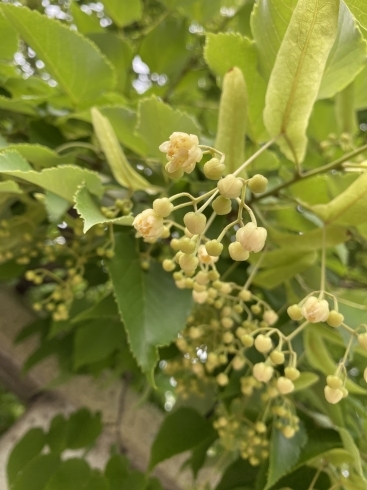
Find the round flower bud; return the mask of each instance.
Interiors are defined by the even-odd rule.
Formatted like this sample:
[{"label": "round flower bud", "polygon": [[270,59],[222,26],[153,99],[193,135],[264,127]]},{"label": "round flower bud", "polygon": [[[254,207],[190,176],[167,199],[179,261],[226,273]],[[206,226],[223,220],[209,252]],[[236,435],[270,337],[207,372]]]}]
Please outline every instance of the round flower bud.
[{"label": "round flower bud", "polygon": [[339,389],[341,390],[343,394],[343,398],[347,397],[349,393],[349,391],[343,386]]},{"label": "round flower bud", "polygon": [[229,379],[227,375],[225,373],[221,373],[217,375],[216,380],[219,386],[225,386],[229,383]]},{"label": "round flower bud", "polygon": [[170,241],[170,244],[171,248],[175,251],[179,251],[180,249],[180,239],[174,238]]},{"label": "round flower bud", "polygon": [[179,259],[179,264],[181,268],[185,271],[193,271],[197,268],[198,264],[198,259],[194,255],[188,254],[182,254]]},{"label": "round flower bud", "polygon": [[239,241],[245,250],[256,253],[260,251],[264,248],[267,235],[266,229],[262,227],[257,227],[254,223],[250,222],[243,227],[242,227],[237,231],[236,236],[237,241]]},{"label": "round flower bud", "polygon": [[250,291],[246,289],[243,289],[239,292],[238,296],[242,301],[246,302],[251,300],[252,295]]},{"label": "round flower bud", "polygon": [[292,320],[297,321],[301,320],[303,317],[301,309],[297,304],[295,304],[288,307],[287,312],[289,316]]},{"label": "round flower bud", "polygon": [[325,398],[330,404],[337,404],[343,397],[343,392],[340,388],[334,389],[329,386],[325,386],[324,388],[324,392]]},{"label": "round flower bud", "polygon": [[243,248],[241,244],[239,242],[235,241],[229,245],[228,250],[231,258],[236,261],[244,261],[248,259],[249,257],[249,252]]},{"label": "round flower bud", "polygon": [[168,198],[160,198],[153,201],[153,209],[156,214],[164,218],[170,215],[174,208],[174,205],[172,204]]},{"label": "round flower bud", "polygon": [[207,220],[205,215],[201,213],[188,212],[184,217],[184,222],[186,227],[189,231],[191,233],[194,235],[203,233],[205,229],[206,223]]},{"label": "round flower bud", "polygon": [[273,310],[266,310],[263,315],[263,319],[269,326],[273,325],[277,322],[279,317],[278,316]]},{"label": "round flower bud", "polygon": [[181,132],[175,132],[170,136],[169,140],[163,143],[159,146],[159,150],[166,154],[167,159],[169,162],[166,167],[167,172],[172,173],[180,170],[183,172],[190,173],[194,170],[196,163],[200,161],[203,155],[202,151],[199,147],[198,136]]},{"label": "round flower bud", "polygon": [[322,322],[326,321],[329,315],[329,306],[327,300],[320,300],[315,297],[311,296],[306,300],[301,309],[303,317],[311,323],[315,323]]},{"label": "round flower bud", "polygon": [[253,376],[259,381],[267,383],[272,377],[274,371],[272,367],[268,365],[267,365],[263,362],[262,362],[255,364],[253,367]]},{"label": "round flower bud", "polygon": [[169,178],[174,179],[178,179],[182,177],[184,173],[184,171],[180,168],[172,172],[169,171],[170,165],[168,162],[165,166],[165,169],[167,174]]},{"label": "round flower bud", "polygon": [[220,194],[224,197],[229,199],[233,198],[237,198],[240,194],[243,186],[242,180],[238,178],[233,174],[229,174],[218,182],[217,187]]},{"label": "round flower bud", "polygon": [[255,429],[257,433],[262,434],[266,432],[267,430],[266,424],[263,422],[259,421],[255,423]]},{"label": "round flower bud", "polygon": [[214,158],[213,158],[204,164],[204,173],[207,178],[211,180],[219,180],[222,176],[222,175],[225,170],[225,165],[218,160],[220,159]]},{"label": "round flower bud", "polygon": [[215,212],[219,215],[225,215],[231,212],[232,206],[231,200],[226,198],[222,196],[218,196],[212,203],[212,207]]},{"label": "round flower bud", "polygon": [[141,213],[136,216],[133,222],[134,228],[139,232],[142,237],[155,239],[159,238],[162,234],[164,230],[163,222],[163,218],[159,216],[155,213],[153,209],[146,209]]},{"label": "round flower bud", "polygon": [[196,275],[195,278],[195,280],[198,284],[202,285],[204,285],[208,284],[209,280],[208,273],[203,271],[199,271]]},{"label": "round flower bud", "polygon": [[283,426],[282,432],[285,438],[289,439],[293,437],[294,436],[296,431],[294,427],[288,425],[284,427]]},{"label": "round flower bud", "polygon": [[275,350],[271,352],[269,356],[271,360],[274,364],[280,365],[284,363],[285,358],[284,353],[278,350]]},{"label": "round flower bud", "polygon": [[326,379],[327,384],[330,388],[334,390],[339,389],[342,387],[343,383],[342,379],[339,377],[335,375],[328,375]]},{"label": "round flower bud", "polygon": [[196,248],[196,242],[187,237],[182,237],[180,240],[180,249],[183,253],[190,254],[194,253]]},{"label": "round flower bud", "polygon": [[270,337],[266,337],[265,335],[261,334],[259,334],[256,338],[254,342],[255,347],[258,351],[262,353],[266,353],[270,351],[272,348],[272,341]]},{"label": "round flower bud", "polygon": [[232,365],[233,369],[238,371],[242,369],[245,365],[245,360],[243,357],[239,356],[235,356],[232,361]]},{"label": "round flower bud", "polygon": [[240,336],[240,339],[242,343],[245,347],[250,347],[254,344],[254,340],[253,337],[247,334]]},{"label": "round flower bud", "polygon": [[224,317],[221,319],[221,323],[224,328],[229,329],[233,327],[234,323],[233,319],[229,317]]},{"label": "round flower bud", "polygon": [[222,337],[223,341],[225,344],[229,344],[233,341],[234,337],[234,335],[230,332],[225,332]]},{"label": "round flower bud", "polygon": [[251,308],[250,308],[252,312],[256,315],[260,314],[261,313],[261,309],[260,305],[256,304],[254,305],[252,305]]},{"label": "round flower bud", "polygon": [[285,375],[285,377],[293,381],[299,378],[300,374],[300,371],[297,369],[293,367],[286,367],[284,371]]},{"label": "round flower bud", "polygon": [[198,249],[198,257],[199,261],[203,264],[212,264],[218,261],[218,257],[214,257],[208,254],[205,245],[201,244]]},{"label": "round flower bud", "polygon": [[200,292],[204,291],[206,290],[206,286],[205,285],[201,285],[196,282],[195,282],[191,279],[190,279],[192,282],[192,286],[195,291]]},{"label": "round flower bud", "polygon": [[199,304],[201,304],[205,303],[208,297],[208,293],[207,291],[203,291],[199,292],[194,290],[192,292],[192,296],[195,302]]},{"label": "round flower bud", "polygon": [[367,350],[367,333],[363,333],[358,335],[358,341],[360,345],[363,349]]},{"label": "round flower bud", "polygon": [[205,245],[206,250],[209,255],[217,257],[222,253],[223,249],[223,244],[221,243],[217,240],[209,240]]},{"label": "round flower bud", "polygon": [[328,325],[335,328],[340,326],[344,320],[344,316],[340,313],[334,310],[331,310],[327,319],[327,321],[326,319]]},{"label": "round flower bud", "polygon": [[217,270],[212,270],[208,272],[208,276],[211,281],[215,281],[219,279],[220,275]]},{"label": "round flower bud", "polygon": [[185,283],[185,287],[191,289],[194,287],[194,282],[192,278],[191,277],[187,277],[184,279]]},{"label": "round flower bud", "polygon": [[282,376],[278,378],[277,383],[277,387],[279,392],[284,395],[290,393],[294,390],[294,386],[293,382],[289,379],[285,377]]},{"label": "round flower bud", "polygon": [[250,190],[254,193],[257,194],[265,192],[267,187],[268,181],[264,176],[260,174],[256,174],[248,181],[248,185]]},{"label": "round flower bud", "polygon": [[367,366],[364,371],[364,374],[363,374],[365,382],[367,383]]},{"label": "round flower bud", "polygon": [[170,272],[174,270],[175,269],[175,265],[174,261],[173,261],[169,259],[164,259],[162,263],[162,266],[165,271]]}]

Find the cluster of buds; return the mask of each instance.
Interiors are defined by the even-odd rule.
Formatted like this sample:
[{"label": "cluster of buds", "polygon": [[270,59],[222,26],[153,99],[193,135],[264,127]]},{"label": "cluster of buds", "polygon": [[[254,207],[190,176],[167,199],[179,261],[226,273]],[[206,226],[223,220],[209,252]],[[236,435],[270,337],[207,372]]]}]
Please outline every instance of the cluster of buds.
[{"label": "cluster of buds", "polygon": [[321,297],[317,298],[312,294],[308,296],[298,304],[291,305],[287,310],[288,314],[292,320],[298,321],[304,319],[311,323],[327,322],[329,326],[337,328],[344,322],[344,316],[336,309],[330,310],[328,301]]}]

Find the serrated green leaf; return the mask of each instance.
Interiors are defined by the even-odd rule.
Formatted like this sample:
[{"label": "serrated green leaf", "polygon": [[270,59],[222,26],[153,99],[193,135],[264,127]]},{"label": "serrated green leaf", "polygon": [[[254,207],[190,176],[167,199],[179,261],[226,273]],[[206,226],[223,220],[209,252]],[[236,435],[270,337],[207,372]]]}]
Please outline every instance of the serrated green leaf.
[{"label": "serrated green leaf", "polygon": [[117,182],[124,187],[133,190],[144,190],[148,193],[153,194],[157,192],[157,189],[153,186],[143,177],[135,171],[129,163],[120,145],[110,122],[98,109],[94,108],[91,111],[93,126],[98,139],[111,170]]},{"label": "serrated green leaf", "polygon": [[34,116],[38,115],[33,106],[28,102],[21,99],[10,98],[0,95],[0,108],[7,111],[19,113]]},{"label": "serrated green leaf", "polygon": [[[325,375],[332,375],[336,372],[337,365],[329,352],[321,335],[322,330],[320,330],[319,325],[309,324],[304,332],[304,345],[306,357],[310,365]],[[367,394],[367,390],[358,385],[352,380],[347,378],[345,385],[349,392],[351,393],[363,395]]]},{"label": "serrated green leaf", "polygon": [[345,2],[352,13],[360,24],[366,29],[367,29],[367,5],[364,0],[345,0]]},{"label": "serrated green leaf", "polygon": [[270,489],[279,479],[289,473],[296,464],[300,456],[302,448],[304,447],[307,441],[307,434],[302,425],[292,438],[286,438],[279,429],[273,428],[269,451],[270,457],[267,482],[264,490]]},{"label": "serrated green leaf", "polygon": [[85,38],[65,25],[38,12],[24,7],[18,7],[8,4],[2,4],[1,9],[5,17],[44,62],[48,71],[55,79],[74,104],[85,104],[94,103],[95,99],[105,91],[113,90],[115,82],[115,74],[112,67],[93,44]]},{"label": "serrated green leaf", "polygon": [[159,147],[163,142],[168,140],[170,135],[174,132],[182,132],[199,135],[200,131],[198,124],[192,117],[185,113],[174,109],[162,102],[154,96],[140,101],[138,111],[138,124],[136,130],[137,135],[145,141],[150,155],[155,156],[163,163],[167,162],[165,155],[159,151]]},{"label": "serrated green leaf", "polygon": [[4,181],[0,182],[0,193],[18,194],[22,194],[23,193],[16,181],[7,180],[9,181]]},{"label": "serrated green leaf", "polygon": [[0,12],[0,30],[2,38],[2,42],[0,44],[0,60],[12,60],[14,55],[18,48],[18,43],[19,41],[17,33],[11,25]]},{"label": "serrated green leaf", "polygon": [[103,3],[108,14],[112,19],[117,26],[121,28],[134,22],[140,20],[142,13],[142,7],[141,0],[130,0],[126,1],[116,0],[102,0],[102,4]]},{"label": "serrated green leaf", "polygon": [[92,445],[100,434],[103,428],[101,420],[101,413],[93,414],[84,407],[76,412],[72,413],[68,421],[67,428],[67,448],[74,449],[78,449]]},{"label": "serrated green leaf", "polygon": [[85,233],[96,224],[109,224],[107,223],[126,226],[131,226],[134,219],[132,216],[125,216],[109,219],[101,212],[100,207],[96,201],[85,186],[81,186],[77,191],[75,195],[75,208],[84,221],[84,226],[83,231]]},{"label": "serrated green leaf", "polygon": [[7,478],[9,485],[12,485],[16,479],[17,475],[24,469],[26,465],[40,453],[46,443],[46,436],[42,429],[38,428],[31,428],[20,440],[13,448],[7,463],[6,471],[7,473]]},{"label": "serrated green leaf", "polygon": [[227,173],[233,173],[244,161],[245,140],[246,134],[247,106],[247,93],[244,78],[240,69],[234,66],[223,78],[222,93],[220,101],[217,132],[215,144],[215,148],[224,153],[226,169]]},{"label": "serrated green leaf", "polygon": [[107,321],[101,319],[97,319],[83,326],[78,327],[74,339],[74,351],[73,356],[75,370],[84,365],[95,363],[104,359],[121,346],[124,339],[123,327],[120,321],[111,319]]},{"label": "serrated green leaf", "polygon": [[70,12],[73,18],[73,21],[77,28],[80,33],[86,35],[91,33],[102,32],[105,30],[103,28],[100,24],[100,20],[97,16],[93,14],[89,15],[81,10],[76,0],[72,0],[70,7]]},{"label": "serrated green leaf", "polygon": [[338,92],[346,87],[351,83],[366,64],[366,43],[353,17],[343,1],[340,4],[337,36],[327,60],[318,95],[318,99],[328,98],[332,97]]},{"label": "serrated green leaf", "polygon": [[367,173],[364,173],[357,179],[343,192],[326,204],[313,205],[310,209],[326,223],[331,223],[349,227],[350,226],[361,224],[367,220],[367,195],[366,191],[367,185]]},{"label": "serrated green leaf", "polygon": [[89,479],[91,471],[89,466],[85,460],[73,458],[62,462],[50,479],[44,488],[44,490],[80,490],[88,479]]},{"label": "serrated green leaf", "polygon": [[60,465],[60,460],[59,455],[52,453],[50,454],[43,454],[36,457],[27,464],[12,485],[11,490],[44,490],[45,486],[52,476],[57,470]]},{"label": "serrated green leaf", "polygon": [[149,466],[150,470],[154,468],[157,464],[175,455],[198,446],[204,440],[215,434],[215,432],[210,422],[202,417],[198,412],[190,408],[183,407],[178,409],[174,412],[166,416],[156,436],[151,449],[151,454]]},{"label": "serrated green leaf", "polygon": [[292,161],[299,163],[304,159],[307,144],[306,131],[310,115],[317,96],[328,55],[336,38],[338,23],[339,0],[327,0],[323,2],[316,0],[299,0],[293,14],[288,28],[278,52],[267,89],[264,116],[265,125],[271,137],[282,136],[278,143],[283,153]]},{"label": "serrated green leaf", "polygon": [[227,72],[235,66],[241,69],[246,83],[248,99],[248,127],[251,138],[256,142],[266,139],[267,135],[263,121],[262,113],[264,108],[266,84],[257,71],[257,66],[258,62],[255,44],[248,39],[238,34],[221,33],[219,34],[208,34],[206,38],[206,42],[204,50],[204,57],[211,70],[221,77]]},{"label": "serrated green leaf", "polygon": [[312,372],[301,372],[299,378],[294,381],[294,392],[300,391],[308,388],[314,384],[319,380],[319,376],[316,374]]},{"label": "serrated green leaf", "polygon": [[7,151],[16,151],[22,155],[28,161],[36,166],[43,167],[48,167],[57,166],[61,164],[68,164],[73,163],[72,157],[68,156],[60,156],[54,151],[48,147],[36,144],[35,145],[19,143],[21,144],[12,144],[0,149],[0,153]]},{"label": "serrated green leaf", "polygon": [[[169,344],[184,326],[192,304],[190,292],[177,289],[170,275],[164,272],[160,264],[152,262],[148,272],[143,271],[140,264],[140,259],[134,238],[129,234],[116,234],[115,257],[107,262],[109,271],[113,285],[115,296],[127,333],[132,352],[144,372],[150,373],[158,361],[157,347]],[[176,304],[173,310],[171,305]]]}]

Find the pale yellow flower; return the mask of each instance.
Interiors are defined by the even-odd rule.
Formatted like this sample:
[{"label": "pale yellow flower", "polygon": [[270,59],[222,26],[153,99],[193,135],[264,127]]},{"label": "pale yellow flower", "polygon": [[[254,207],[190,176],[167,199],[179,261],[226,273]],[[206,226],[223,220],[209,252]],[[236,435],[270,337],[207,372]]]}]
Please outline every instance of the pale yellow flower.
[{"label": "pale yellow flower", "polygon": [[163,222],[163,218],[159,216],[155,213],[153,209],[146,209],[141,213],[136,216],[133,222],[133,226],[139,233],[142,237],[150,239],[157,239],[163,234],[164,230]]},{"label": "pale yellow flower", "polygon": [[194,170],[196,163],[200,161],[203,155],[202,150],[198,147],[199,142],[197,136],[181,132],[175,132],[170,136],[169,141],[162,143],[159,147],[159,151],[166,153],[166,157],[169,162],[166,167],[167,172],[172,173],[181,170],[189,174]]}]

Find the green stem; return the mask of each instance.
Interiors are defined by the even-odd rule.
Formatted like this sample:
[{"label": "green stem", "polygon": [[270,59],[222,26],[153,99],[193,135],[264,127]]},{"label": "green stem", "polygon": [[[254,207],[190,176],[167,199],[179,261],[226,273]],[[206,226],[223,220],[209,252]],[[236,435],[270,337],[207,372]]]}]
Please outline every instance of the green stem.
[{"label": "green stem", "polygon": [[295,337],[307,326],[309,322],[307,321],[306,321],[298,327],[298,328],[285,338],[285,340],[289,342],[291,340]]},{"label": "green stem", "polygon": [[89,149],[91,150],[98,155],[99,154],[101,154],[101,150],[95,146],[91,144],[82,142],[69,142],[71,143],[66,143],[62,145],[61,145],[54,150],[58,153],[59,153],[70,148],[79,147]]},{"label": "green stem", "polygon": [[277,140],[278,137],[275,137],[262,146],[261,148],[245,161],[233,174],[233,175],[237,175],[249,165],[260,155]]}]

